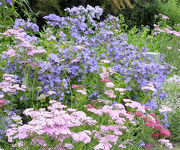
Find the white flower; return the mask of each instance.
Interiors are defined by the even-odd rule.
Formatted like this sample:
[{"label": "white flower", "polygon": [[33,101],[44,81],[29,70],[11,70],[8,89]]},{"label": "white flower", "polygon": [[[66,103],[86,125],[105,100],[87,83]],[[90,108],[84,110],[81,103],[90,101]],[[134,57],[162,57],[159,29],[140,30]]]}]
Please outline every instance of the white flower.
[{"label": "white flower", "polygon": [[86,95],[87,93],[85,89],[81,90],[75,90],[78,92],[82,94],[82,95]]},{"label": "white flower", "polygon": [[112,62],[109,60],[101,60],[101,64],[102,63],[108,64]]},{"label": "white flower", "polygon": [[53,91],[48,91],[48,95],[52,95],[56,93]]},{"label": "white flower", "polygon": [[115,88],[115,91],[124,92],[126,90],[123,88]]},{"label": "white flower", "polygon": [[3,94],[0,94],[0,99],[1,99],[5,96]]}]

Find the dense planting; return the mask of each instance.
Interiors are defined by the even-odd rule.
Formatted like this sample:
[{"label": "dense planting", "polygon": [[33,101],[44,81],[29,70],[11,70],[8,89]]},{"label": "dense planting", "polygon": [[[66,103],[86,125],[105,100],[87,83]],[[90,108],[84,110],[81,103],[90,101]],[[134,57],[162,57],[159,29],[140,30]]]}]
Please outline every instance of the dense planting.
[{"label": "dense planting", "polygon": [[[82,6],[64,9],[69,16],[61,17],[51,13],[43,18],[47,20],[47,24],[40,32],[38,26],[29,20],[17,19],[12,29],[8,29],[1,34],[0,61],[0,114],[1,118],[0,143],[4,149],[49,149],[92,149],[96,150],[123,149],[154,149],[158,142],[161,148],[165,146],[172,149],[172,145],[168,139],[172,135],[168,128],[168,123],[167,114],[173,110],[165,105],[158,107],[166,96],[162,86],[168,74],[171,72],[172,66],[164,62],[162,57],[160,63],[155,63],[153,59],[146,57],[147,48],[143,47],[137,47],[129,43],[127,34],[122,30],[121,19],[110,15],[103,21],[99,20],[103,11],[99,6],[93,7],[89,5],[85,8]],[[155,31],[163,32],[168,30],[161,30],[158,26]],[[179,37],[179,32],[172,32]]]}]

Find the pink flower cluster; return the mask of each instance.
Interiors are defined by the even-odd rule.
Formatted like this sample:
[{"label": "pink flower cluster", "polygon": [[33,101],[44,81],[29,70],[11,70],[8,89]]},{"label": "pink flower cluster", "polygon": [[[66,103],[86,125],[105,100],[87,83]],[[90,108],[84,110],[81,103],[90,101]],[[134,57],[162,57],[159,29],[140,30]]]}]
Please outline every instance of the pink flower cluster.
[{"label": "pink flower cluster", "polygon": [[164,29],[160,29],[160,27],[158,25],[154,24],[155,30],[156,31],[158,32],[155,32],[155,36],[157,34],[163,33],[172,34],[178,37],[180,37],[180,32],[179,32],[172,30],[172,28],[171,27]]},{"label": "pink flower cluster", "polygon": [[174,149],[173,148],[172,142],[171,144],[168,139],[160,139],[157,141],[164,145],[170,149]]},{"label": "pink flower cluster", "polygon": [[115,92],[116,91],[120,92],[120,95],[124,95],[124,92],[127,91],[123,88],[115,88]]},{"label": "pink flower cluster", "polygon": [[[69,149],[73,149],[74,147],[73,143],[82,142],[85,144],[87,144],[91,142],[95,139],[99,142],[94,146],[93,150],[108,150],[112,149],[115,145],[122,149],[127,148],[127,142],[122,142],[122,138],[124,134],[130,131],[126,125],[128,124],[133,126],[136,119],[135,116],[140,117],[144,120],[147,127],[152,127],[155,132],[150,135],[153,137],[169,137],[171,134],[169,130],[163,128],[160,122],[155,114],[151,113],[145,113],[145,108],[140,103],[133,101],[129,99],[123,99],[125,106],[117,103],[112,105],[106,104],[100,107],[95,108],[96,106],[91,107],[87,107],[88,113],[92,113],[99,116],[107,117],[106,122],[109,122],[108,125],[100,124],[102,125],[97,126],[97,121],[92,118],[87,116],[84,112],[73,109],[61,104],[61,103],[54,100],[50,100],[50,105],[47,110],[43,108],[38,110],[34,110],[34,108],[27,108],[23,113],[27,116],[31,116],[32,120],[26,124],[22,124],[21,116],[13,115],[12,119],[17,123],[13,125],[7,131],[8,141],[14,143],[14,140],[19,140],[19,142],[15,143],[14,147],[22,147],[25,139],[32,139],[32,144],[42,146],[42,148],[50,150],[62,149],[64,150]],[[80,127],[84,125],[87,125],[92,127],[96,125],[96,129],[84,130],[79,132],[71,131],[74,127]],[[45,142],[43,135],[47,135],[53,140],[57,140],[58,145],[54,145],[54,147],[49,147],[48,143]],[[135,114],[127,112],[125,107],[126,106],[136,109]],[[149,149],[152,147],[152,144],[146,144],[144,148]],[[67,143],[65,139],[72,139],[72,143]],[[102,101],[100,100],[94,100],[92,103]],[[170,145],[166,144],[170,147]]]},{"label": "pink flower cluster", "polygon": [[125,108],[124,105],[120,104],[115,104],[115,107],[118,109],[114,109],[114,107],[112,106],[106,105],[101,108],[97,109],[95,108],[87,109],[88,111],[98,115],[101,116],[104,114],[102,113],[109,115],[114,122],[120,125],[123,125],[128,119],[132,124],[133,122],[134,116],[128,113]]},{"label": "pink flower cluster", "polygon": [[0,99],[0,107],[3,107],[4,104],[7,104],[7,101],[4,99]]},{"label": "pink flower cluster", "polygon": [[102,80],[107,79],[109,79],[109,73],[105,67],[102,67],[102,71],[104,72],[100,73],[100,76]]},{"label": "pink flower cluster", "polygon": [[149,90],[154,92],[157,91],[152,83],[150,83],[145,86],[140,89],[144,90]]},{"label": "pink flower cluster", "polygon": [[48,95],[52,95],[56,93],[55,91],[48,91]]},{"label": "pink flower cluster", "polygon": [[4,74],[3,77],[4,80],[0,83],[0,87],[4,93],[5,92],[9,94],[9,95],[17,93],[15,92],[17,91],[26,91],[26,87],[25,85],[21,85],[20,87],[20,85],[15,83],[15,79],[13,78],[16,76],[9,74]]},{"label": "pink flower cluster", "polygon": [[114,74],[115,73],[114,69],[110,67],[106,68],[104,66],[100,67],[102,68],[102,73],[100,73],[100,76],[102,80],[108,79],[109,80],[110,75]]},{"label": "pink flower cluster", "polygon": [[138,102],[133,101],[129,99],[124,99],[122,100],[126,103],[125,106],[127,106],[131,108],[136,108],[136,111],[145,112],[145,107],[143,106]]},{"label": "pink flower cluster", "polygon": [[167,106],[164,105],[163,104],[161,109],[159,109],[159,112],[163,113],[166,112],[171,112],[173,110]]},{"label": "pink flower cluster", "polygon": [[165,20],[170,18],[164,15],[160,14],[159,15],[163,18],[161,19],[165,19]]},{"label": "pink flower cluster", "polygon": [[[59,138],[57,139],[62,143],[63,143],[64,139],[72,137],[73,141],[73,142],[77,142],[81,141],[85,143],[85,144],[90,142],[91,140],[90,136],[88,135],[91,135],[91,132],[87,130],[77,133],[71,131],[70,128],[79,126],[87,124],[91,126],[95,124],[97,122],[90,117],[89,117],[83,112],[69,109],[71,110],[65,110],[66,106],[63,105],[59,102],[57,102],[53,100],[50,101],[51,105],[48,107],[48,111],[47,111],[43,108],[37,111],[32,108],[26,109],[23,113],[26,115],[31,117],[33,119],[27,124],[25,124],[21,126],[12,126],[14,127],[8,129],[7,132],[8,141],[11,142],[16,139],[21,140],[29,138],[29,136],[34,136],[32,135],[36,134],[41,137],[44,134],[48,135],[53,139]],[[20,116],[19,119],[16,115],[15,119],[20,121]],[[45,147],[47,143],[42,142]],[[61,145],[62,147],[66,145]]]},{"label": "pink flower cluster", "polygon": [[81,95],[86,95],[87,93],[85,89],[81,89],[83,90],[76,90],[77,92],[83,94]]},{"label": "pink flower cluster", "polygon": [[7,57],[12,57],[16,55],[16,53],[14,49],[10,48],[10,50],[9,48],[7,52],[5,51],[2,52],[3,54],[9,56]]},{"label": "pink flower cluster", "polygon": [[[8,29],[7,31],[3,33],[5,35],[9,37],[10,36],[14,35],[14,38],[20,42],[20,44],[16,46],[18,47],[20,46],[28,50],[27,54],[31,56],[34,56],[35,54],[46,53],[46,51],[41,47],[36,47],[30,43],[31,42],[26,41],[25,36],[25,32],[23,32],[23,29]],[[4,54],[9,56],[11,57],[15,55],[15,52],[11,50],[10,51],[4,52]]]},{"label": "pink flower cluster", "polygon": [[[132,114],[127,113],[126,109],[125,109],[124,105],[120,104],[115,104],[117,109],[114,109],[113,106],[110,106],[106,105],[99,109],[94,108],[88,109],[87,109],[88,111],[98,115],[101,116],[104,114],[106,114],[111,117],[112,121],[115,122],[113,125],[105,126],[106,125],[101,125],[100,127],[100,131],[93,130],[92,132],[94,133],[94,137],[98,139],[99,144],[94,147],[94,150],[99,150],[101,149],[106,150],[110,150],[114,144],[115,145],[116,145],[119,139],[123,134],[123,132],[127,132],[129,131],[125,124],[128,120],[131,124],[132,123],[134,118]],[[119,147],[121,148],[125,148],[127,147],[122,144],[120,144]]]},{"label": "pink flower cluster", "polygon": [[80,88],[85,86],[83,85],[77,85],[73,84],[71,87],[73,89],[77,89],[76,92],[81,93],[83,95],[87,95],[86,89],[82,89]]},{"label": "pink flower cluster", "polygon": [[114,87],[114,86],[113,82],[107,82],[106,85],[106,87],[110,88]]},{"label": "pink flower cluster", "polygon": [[73,89],[77,89],[75,88],[79,89],[85,85],[77,85],[73,84],[71,87]]},{"label": "pink flower cluster", "polygon": [[109,96],[111,98],[116,98],[116,97],[113,90],[106,90],[104,93],[104,94]]}]

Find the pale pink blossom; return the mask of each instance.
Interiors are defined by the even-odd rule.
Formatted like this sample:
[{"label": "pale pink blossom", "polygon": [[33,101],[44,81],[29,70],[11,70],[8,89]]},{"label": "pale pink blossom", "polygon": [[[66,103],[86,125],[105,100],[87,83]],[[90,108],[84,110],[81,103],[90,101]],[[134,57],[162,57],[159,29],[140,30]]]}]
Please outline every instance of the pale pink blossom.
[{"label": "pale pink blossom", "polygon": [[76,58],[77,59],[72,60],[71,63],[75,63],[80,61],[80,60]]},{"label": "pale pink blossom", "polygon": [[56,93],[55,91],[48,91],[48,95],[52,95]]},{"label": "pale pink blossom", "polygon": [[85,85],[76,85],[74,84],[70,87],[74,89],[75,88],[80,88],[84,86]]},{"label": "pale pink blossom", "polygon": [[163,105],[162,106],[160,110],[159,108],[159,112],[163,113],[164,112],[171,112],[173,110],[167,106]]},{"label": "pale pink blossom", "polygon": [[167,139],[159,139],[158,142],[161,142],[159,143],[163,144],[170,149],[174,149],[173,148],[172,142],[171,144],[170,141]]},{"label": "pale pink blossom", "polygon": [[164,18],[165,20],[170,18],[164,15],[161,15],[163,20]]},{"label": "pale pink blossom", "polygon": [[145,86],[140,89],[144,90],[149,90],[154,92],[157,91],[152,83],[150,83]]},{"label": "pale pink blossom", "polygon": [[112,90],[107,90],[103,93],[109,96],[111,98],[116,98],[115,94],[114,96],[114,91]]},{"label": "pale pink blossom", "polygon": [[0,99],[4,98],[4,95],[2,94],[0,94]]},{"label": "pale pink blossom", "polygon": [[70,149],[70,150],[74,148],[74,146],[73,145],[69,143],[65,143],[64,147]]},{"label": "pale pink blossom", "polygon": [[110,88],[114,87],[114,86],[113,82],[107,82],[106,85],[106,87]]},{"label": "pale pink blossom", "polygon": [[115,88],[115,91],[124,92],[126,90],[123,88]]},{"label": "pale pink blossom", "polygon": [[79,50],[84,50],[85,48],[85,46],[78,45],[74,47]]},{"label": "pale pink blossom", "polygon": [[118,146],[118,147],[123,149],[127,147],[126,146],[122,144],[121,144],[119,145]]},{"label": "pale pink blossom", "polygon": [[7,104],[7,101],[5,99],[1,99],[0,102],[0,104]]},{"label": "pale pink blossom", "polygon": [[81,89],[83,90],[75,90],[78,92],[82,94],[83,95],[87,95],[87,93],[85,89]]},{"label": "pale pink blossom", "polygon": [[108,67],[108,70],[111,75],[115,73],[114,69],[110,67]]},{"label": "pale pink blossom", "polygon": [[8,56],[11,57],[15,56],[16,54],[15,50],[11,48],[11,50],[10,48],[7,52],[5,51],[2,52],[3,54]]}]

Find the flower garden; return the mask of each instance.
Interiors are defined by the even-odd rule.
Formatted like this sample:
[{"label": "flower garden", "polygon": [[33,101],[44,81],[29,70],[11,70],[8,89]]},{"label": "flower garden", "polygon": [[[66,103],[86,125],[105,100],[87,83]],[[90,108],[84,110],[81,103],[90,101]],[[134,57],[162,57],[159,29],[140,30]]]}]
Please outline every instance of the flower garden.
[{"label": "flower garden", "polygon": [[[142,31],[137,33],[137,28],[133,28],[129,32],[125,32],[123,20],[123,17],[108,16],[103,20],[99,20],[104,10],[98,6],[94,7],[87,5],[87,7],[82,6],[65,9],[67,16],[63,17],[54,14],[50,14],[43,17],[46,21],[46,24],[41,31],[36,23],[18,18],[15,20],[12,28],[7,28],[0,33],[0,145],[0,149],[9,150],[66,150],[70,149],[75,150],[141,150],[145,149],[152,150],[158,150],[173,149],[174,146],[172,137],[175,136],[178,142],[178,130],[174,131],[168,121],[175,114],[177,124],[178,106],[175,110],[171,107],[163,103],[168,96],[168,92],[164,85],[167,79],[174,74],[178,74],[178,62],[180,47],[171,45],[167,42],[162,42],[171,39],[174,41],[179,41],[180,32],[174,30],[165,23],[169,18],[164,15],[159,15],[159,21],[155,24],[151,35],[145,36],[149,29],[145,26]],[[160,49],[167,49],[174,58],[173,64],[168,60],[167,55],[161,54],[157,62],[152,58],[148,57],[147,52],[153,49],[155,53]],[[178,92],[180,79],[176,79],[177,89]]]}]

